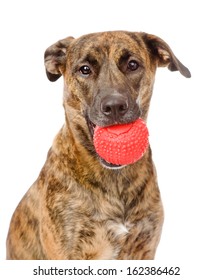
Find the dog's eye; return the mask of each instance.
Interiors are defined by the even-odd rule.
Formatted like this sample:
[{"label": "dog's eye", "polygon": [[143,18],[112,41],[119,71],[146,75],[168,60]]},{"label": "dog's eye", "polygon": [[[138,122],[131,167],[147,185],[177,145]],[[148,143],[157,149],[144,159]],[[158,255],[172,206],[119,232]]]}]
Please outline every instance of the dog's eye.
[{"label": "dog's eye", "polygon": [[85,76],[89,76],[91,74],[91,70],[89,66],[85,65],[81,66],[79,70],[82,75]]},{"label": "dog's eye", "polygon": [[134,60],[130,60],[128,63],[127,68],[128,70],[133,71],[137,70],[139,66],[138,62]]}]

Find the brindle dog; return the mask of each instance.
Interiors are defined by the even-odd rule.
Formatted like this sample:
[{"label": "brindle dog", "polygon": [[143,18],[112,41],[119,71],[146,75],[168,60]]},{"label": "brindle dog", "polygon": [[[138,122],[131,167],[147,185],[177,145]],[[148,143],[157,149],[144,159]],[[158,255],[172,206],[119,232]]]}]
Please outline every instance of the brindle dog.
[{"label": "brindle dog", "polygon": [[117,31],[89,34],[76,39],[69,37],[56,43],[48,48],[45,53],[45,63],[47,75],[50,81],[55,81],[63,74],[64,82],[64,97],[65,123],[54,140],[53,144],[38,178],[25,195],[18,206],[12,218],[7,240],[7,259],[153,259],[159,242],[163,221],[163,210],[150,148],[146,151],[143,157],[135,163],[127,166],[117,166],[105,161],[96,154],[93,142],[93,134],[95,126],[107,126],[132,122],[141,117],[146,121],[152,92],[156,68],[162,66],[167,66],[172,71],[179,71],[184,77],[190,77],[190,72],[175,56],[169,46],[161,39],[153,35],[142,33]]}]

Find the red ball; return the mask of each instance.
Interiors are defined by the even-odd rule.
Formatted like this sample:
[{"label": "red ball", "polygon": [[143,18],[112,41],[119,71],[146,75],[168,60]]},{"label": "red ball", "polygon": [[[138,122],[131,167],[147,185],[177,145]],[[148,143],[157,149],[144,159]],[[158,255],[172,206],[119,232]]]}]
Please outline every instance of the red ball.
[{"label": "red ball", "polygon": [[112,164],[119,165],[126,165],[131,164],[137,161],[142,157],[146,150],[148,146],[148,137],[149,135],[147,127],[144,121],[140,118],[135,121],[131,123],[111,126],[107,127],[102,127],[96,126],[94,132],[94,144],[96,151],[102,159]]}]

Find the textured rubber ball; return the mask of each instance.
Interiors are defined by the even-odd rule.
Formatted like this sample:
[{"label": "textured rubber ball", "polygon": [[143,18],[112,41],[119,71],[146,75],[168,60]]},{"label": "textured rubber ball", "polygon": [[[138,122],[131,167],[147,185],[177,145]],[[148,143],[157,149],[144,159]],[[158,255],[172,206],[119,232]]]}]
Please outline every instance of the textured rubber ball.
[{"label": "textured rubber ball", "polygon": [[144,121],[140,118],[135,121],[131,123],[111,126],[107,127],[102,127],[96,126],[94,130],[94,135],[93,139],[95,148],[100,157],[109,163],[117,165],[126,165],[131,164],[137,161],[142,157],[149,145],[148,138],[149,135],[147,127]]}]

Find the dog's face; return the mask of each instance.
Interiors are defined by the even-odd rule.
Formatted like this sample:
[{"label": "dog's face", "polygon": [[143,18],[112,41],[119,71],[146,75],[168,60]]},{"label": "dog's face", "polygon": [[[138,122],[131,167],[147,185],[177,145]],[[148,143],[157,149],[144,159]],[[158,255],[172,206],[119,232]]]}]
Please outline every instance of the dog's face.
[{"label": "dog's face", "polygon": [[[72,126],[75,122],[75,130],[84,131],[84,137],[80,136],[86,146],[88,141],[92,142],[93,131],[96,125],[104,127],[116,124],[130,123],[141,117],[145,120],[148,112],[154,80],[155,71],[158,66],[168,66],[171,71],[179,70],[184,77],[190,77],[190,72],[174,55],[169,46],[162,40],[155,36],[144,33],[135,33],[120,31],[108,32],[89,34],[76,39],[69,37],[56,43],[48,48],[45,53],[45,63],[47,75],[50,81],[56,81],[62,74],[64,77],[64,105],[66,113],[66,119]],[[90,133],[87,138],[85,143],[85,133]]]}]

